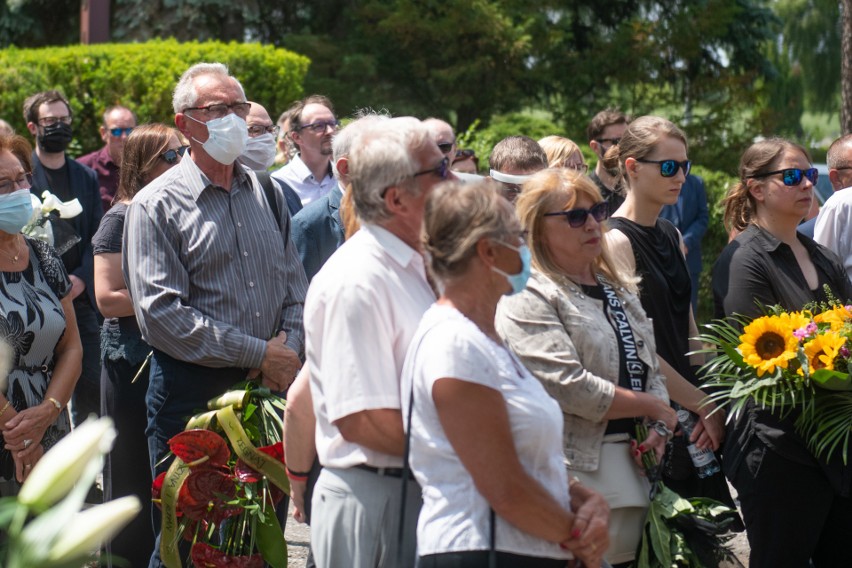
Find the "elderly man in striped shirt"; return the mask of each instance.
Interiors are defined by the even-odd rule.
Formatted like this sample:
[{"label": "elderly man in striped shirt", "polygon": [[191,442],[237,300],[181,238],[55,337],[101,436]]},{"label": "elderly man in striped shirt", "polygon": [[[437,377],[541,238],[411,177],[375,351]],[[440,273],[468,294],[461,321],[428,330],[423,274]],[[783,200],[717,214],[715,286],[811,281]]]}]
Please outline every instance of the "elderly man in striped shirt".
[{"label": "elderly man in striped shirt", "polygon": [[[240,83],[220,64],[201,63],[193,66],[182,75],[173,95],[176,126],[190,142],[190,155],[138,193],[129,207],[125,229],[124,272],[143,338],[154,348],[147,399],[149,452],[154,475],[160,472],[155,467],[168,452],[167,440],[184,428],[186,418],[238,381],[260,374],[263,384],[278,392],[286,389],[300,368],[304,349],[303,304],[308,282],[290,235],[290,222],[286,202],[279,188],[264,191],[253,172],[236,162],[246,143],[249,106]],[[156,550],[150,566],[161,566]]]}]

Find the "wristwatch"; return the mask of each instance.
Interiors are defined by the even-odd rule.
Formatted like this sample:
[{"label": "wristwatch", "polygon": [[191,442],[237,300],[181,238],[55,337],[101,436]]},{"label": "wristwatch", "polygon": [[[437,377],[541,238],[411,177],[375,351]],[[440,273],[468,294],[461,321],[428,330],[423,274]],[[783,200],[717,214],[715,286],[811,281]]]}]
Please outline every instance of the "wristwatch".
[{"label": "wristwatch", "polygon": [[673,436],[674,432],[668,428],[664,422],[660,420],[656,420],[651,425],[656,433],[667,440]]}]

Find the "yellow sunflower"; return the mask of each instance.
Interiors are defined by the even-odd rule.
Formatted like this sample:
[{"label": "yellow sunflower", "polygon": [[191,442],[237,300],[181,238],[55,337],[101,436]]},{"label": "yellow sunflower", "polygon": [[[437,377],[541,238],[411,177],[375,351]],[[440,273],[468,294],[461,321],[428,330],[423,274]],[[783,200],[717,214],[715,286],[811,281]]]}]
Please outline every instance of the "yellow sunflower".
[{"label": "yellow sunflower", "polygon": [[811,372],[822,369],[834,370],[834,361],[837,356],[840,349],[846,342],[846,338],[830,331],[819,335],[804,345],[804,351],[808,359]]},{"label": "yellow sunflower", "polygon": [[[774,373],[776,367],[787,368],[789,360],[795,358],[799,340],[792,334],[794,330],[807,324],[807,318],[799,314],[783,314],[779,316],[766,316],[756,319],[743,329],[743,333],[739,338],[741,342],[739,349],[745,362],[756,369],[757,375],[761,376],[767,372]],[[798,318],[791,318],[792,315],[798,315]]]},{"label": "yellow sunflower", "polygon": [[833,331],[837,331],[841,329],[844,324],[852,320],[852,312],[845,307],[847,306],[838,306],[834,308],[813,316],[816,323],[830,323],[831,329]]}]

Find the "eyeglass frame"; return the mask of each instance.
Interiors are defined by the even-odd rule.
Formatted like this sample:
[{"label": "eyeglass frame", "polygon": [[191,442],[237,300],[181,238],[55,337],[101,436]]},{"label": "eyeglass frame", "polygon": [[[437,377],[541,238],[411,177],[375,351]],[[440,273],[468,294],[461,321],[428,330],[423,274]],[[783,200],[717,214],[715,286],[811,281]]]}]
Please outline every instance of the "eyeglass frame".
[{"label": "eyeglass frame", "polygon": [[[691,170],[692,160],[678,161],[673,159],[657,160],[653,160],[642,158],[634,158],[638,163],[655,164],[659,165],[660,171],[660,175],[665,178],[675,177],[681,169],[684,173],[684,177],[688,176]],[[664,165],[668,163],[675,163],[678,167],[671,173],[667,175],[664,171]]]},{"label": "eyeglass frame", "polygon": [[[264,134],[272,134],[277,139],[281,129],[279,125],[271,125],[267,126],[259,125],[247,126],[248,137],[252,138],[260,136]],[[256,134],[252,134],[252,129],[264,129]]]},{"label": "eyeglass frame", "polygon": [[[20,189],[31,189],[33,182],[33,174],[30,172],[25,172],[22,174],[23,180],[19,179],[8,179],[5,181],[0,182],[0,195],[5,195]],[[19,187],[25,183],[28,184],[27,187]]]},{"label": "eyeglass frame", "polygon": [[[170,165],[174,165],[178,163],[185,153],[189,146],[181,146],[177,148],[170,148],[158,155],[158,157],[162,159]],[[167,155],[172,155],[168,158]]]},{"label": "eyeglass frame", "polygon": [[[787,187],[795,187],[801,184],[804,179],[808,179],[812,185],[816,186],[819,176],[818,168],[811,167],[806,169],[796,168],[786,168],[779,170],[751,175],[746,177],[753,179],[758,179],[767,177],[778,174],[782,174],[782,183]],[[798,172],[799,179],[793,183],[788,183],[787,176],[787,172]],[[812,174],[813,180],[812,177],[807,174]]]},{"label": "eyeglass frame", "polygon": [[[545,213],[542,217],[549,217],[562,216],[567,224],[573,228],[582,228],[587,222],[590,215],[598,223],[602,223],[610,217],[611,213],[609,205],[606,201],[601,201],[588,208],[576,208],[555,212]],[[582,216],[581,220],[577,219]]]},{"label": "eyeglass frame", "polygon": [[123,134],[130,135],[132,131],[133,131],[135,127],[131,127],[121,128],[117,127],[115,128],[107,129],[107,131],[112,137],[119,138]]},{"label": "eyeglass frame", "polygon": [[420,176],[425,175],[432,173],[437,173],[442,180],[446,180],[448,178],[451,171],[449,157],[445,156],[441,161],[441,163],[436,167],[418,172],[414,173],[411,177],[415,178]]},{"label": "eyeglass frame", "polygon": [[[60,122],[67,125],[71,125],[73,121],[73,117],[72,113],[62,117],[40,117],[37,121],[38,125],[43,127],[47,127],[52,126]],[[51,121],[47,123],[43,121]]]},{"label": "eyeglass frame", "polygon": [[[335,120],[317,121],[299,126],[291,131],[298,132],[308,128],[315,133],[324,133],[331,126],[334,132],[339,129],[341,124],[340,120],[334,119]],[[322,130],[317,128],[322,125]]]},{"label": "eyeglass frame", "polygon": [[600,138],[594,139],[598,144],[602,145],[605,143],[609,143],[614,146],[618,145],[620,143],[621,137],[616,137],[618,138]]},{"label": "eyeglass frame", "polygon": [[[455,144],[455,142],[444,142],[442,143],[435,143],[438,147],[442,154],[449,154]],[[448,147],[445,151],[443,147]]]},{"label": "eyeglass frame", "polygon": [[[242,101],[230,104],[216,103],[200,107],[188,107],[183,109],[182,113],[185,113],[189,111],[203,111],[207,116],[216,115],[211,118],[213,119],[222,118],[232,112],[239,117],[245,119],[248,115],[252,104],[246,101]],[[221,113],[211,111],[215,107],[225,107],[225,112]],[[238,112],[238,108],[241,110]],[[243,108],[245,112],[242,112]]]}]

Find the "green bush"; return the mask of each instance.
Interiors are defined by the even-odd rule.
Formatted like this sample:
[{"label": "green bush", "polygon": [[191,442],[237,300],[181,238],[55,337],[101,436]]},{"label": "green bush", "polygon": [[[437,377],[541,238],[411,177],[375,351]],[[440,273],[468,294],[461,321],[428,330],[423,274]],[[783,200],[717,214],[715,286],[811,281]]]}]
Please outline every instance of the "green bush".
[{"label": "green bush", "polygon": [[225,63],[242,84],[249,99],[264,105],[275,120],[278,114],[302,94],[302,83],[310,61],[303,56],[278,48],[256,44],[209,42],[180,43],[174,40],[156,40],[143,43],[82,45],[66,47],[31,49],[10,48],[0,51],[0,116],[6,120],[20,133],[28,136],[22,110],[24,100],[30,95],[43,90],[56,89],[64,93],[70,102],[74,117],[75,147],[86,153],[102,146],[98,131],[104,109],[115,104],[126,105],[137,113],[140,123],[154,122],[173,123],[172,92],[180,75],[191,65],[203,61]]},{"label": "green bush", "polygon": [[457,134],[458,148],[474,149],[479,160],[480,172],[488,173],[488,158],[494,146],[505,137],[516,135],[525,135],[537,140],[549,135],[558,134],[562,131],[551,120],[523,113],[510,113],[492,117],[488,126],[480,129],[478,120],[474,122],[468,130]]}]

